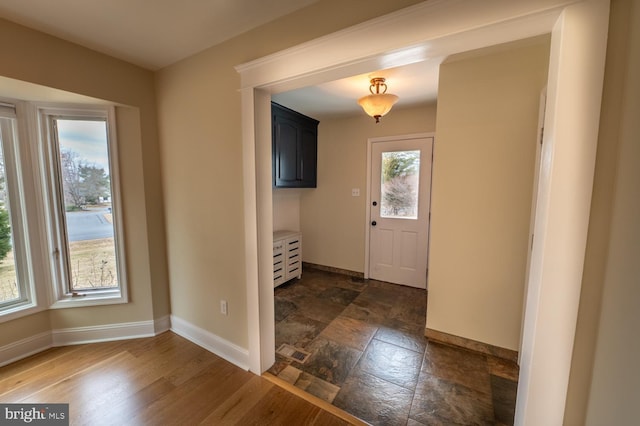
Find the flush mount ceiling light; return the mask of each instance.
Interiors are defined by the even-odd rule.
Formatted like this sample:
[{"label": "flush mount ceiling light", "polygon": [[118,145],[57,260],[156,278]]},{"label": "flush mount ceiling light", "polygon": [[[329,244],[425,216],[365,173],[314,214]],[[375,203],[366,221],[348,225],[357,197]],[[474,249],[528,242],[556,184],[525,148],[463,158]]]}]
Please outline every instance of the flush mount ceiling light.
[{"label": "flush mount ceiling light", "polygon": [[367,114],[375,119],[378,124],[381,117],[388,113],[392,107],[398,100],[398,96],[391,94],[386,94],[387,86],[385,83],[385,78],[377,77],[370,80],[371,85],[369,89],[371,94],[363,97],[358,100],[358,104],[362,107]]}]

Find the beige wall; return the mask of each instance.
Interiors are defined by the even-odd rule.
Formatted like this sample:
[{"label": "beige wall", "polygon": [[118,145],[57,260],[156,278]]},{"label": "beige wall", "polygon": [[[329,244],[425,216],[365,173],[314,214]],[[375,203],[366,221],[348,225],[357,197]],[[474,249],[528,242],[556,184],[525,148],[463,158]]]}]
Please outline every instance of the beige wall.
[{"label": "beige wall", "polygon": [[[140,68],[61,40],[0,19],[0,49],[3,53],[3,59],[0,63],[0,76],[37,84],[130,106],[117,108],[124,223],[131,304],[54,310],[0,324],[0,346],[53,329],[150,320],[169,314],[168,284],[166,269],[160,166],[158,157],[156,111],[153,74]],[[13,89],[7,86],[11,81],[3,78],[0,93]],[[30,95],[37,98],[37,90]]]},{"label": "beige wall", "polygon": [[[303,261],[358,272],[364,272],[365,255],[367,166],[367,142],[368,138],[430,132],[435,131],[436,105],[432,105],[402,109],[394,109],[377,124],[374,120],[364,114],[346,118],[321,120],[319,127],[318,154],[318,188],[303,191],[301,195],[300,218],[304,244]],[[350,194],[353,188],[360,188],[360,197],[354,197]]]},{"label": "beige wall", "polygon": [[272,194],[273,210],[273,231],[285,230],[300,231],[300,195],[307,191],[311,191],[314,189],[306,189],[284,188],[274,189]]},{"label": "beige wall", "polygon": [[[244,312],[244,275],[235,271],[243,268],[242,222],[227,212],[241,212],[240,122],[238,80],[232,66],[395,10],[418,1],[386,2],[324,0],[308,8],[197,55],[158,73],[156,90],[159,96],[162,144],[158,150],[153,75],[148,71],[0,19],[0,44],[3,54],[0,75],[128,105],[118,110],[128,270],[133,302],[128,305],[46,311],[0,325],[0,346],[55,328],[95,325],[158,318],[170,312],[166,269],[170,267],[176,314],[243,346],[246,342],[246,322]],[[638,312],[633,303],[639,300],[637,259],[639,234],[638,154],[638,89],[639,45],[640,8],[636,0],[613,0],[606,83],[584,278],[565,424],[627,424],[633,419],[639,379],[629,368],[640,355],[637,342]],[[449,110],[438,122],[434,215],[442,214],[434,223],[444,265],[457,272],[462,254],[490,254],[486,247],[450,246],[446,241],[446,234],[457,241],[489,241],[468,238],[493,224],[480,207],[506,199],[482,196],[469,210],[464,200],[465,185],[456,178],[475,168],[474,180],[485,177],[479,166],[488,162],[468,160],[491,154],[496,132],[491,119],[481,119],[480,113],[497,110],[495,94],[474,94],[481,107],[474,110],[476,131],[466,138],[453,137],[460,128],[440,124],[455,114],[471,114],[468,108],[448,106],[447,95],[440,102],[440,112]],[[510,276],[492,280],[483,272],[492,259],[478,259],[457,278],[432,264],[429,327],[511,348],[520,323],[519,313],[511,311],[521,306],[521,289],[520,276],[524,253],[507,253],[512,265],[500,270]],[[225,322],[210,312],[220,295],[232,294],[229,319]],[[461,65],[452,63],[444,66],[466,86],[484,74],[453,69]],[[528,212],[513,232],[512,246],[523,246],[522,229],[528,228]],[[175,244],[166,260],[163,207],[167,214],[167,231]],[[323,197],[321,190],[301,193],[305,207]],[[512,214],[525,210],[524,188],[508,201],[519,201]],[[348,201],[357,203],[352,210],[363,216],[364,207],[350,197],[351,181],[346,186]],[[511,194],[512,173],[507,180],[494,178],[492,188],[509,182],[505,192]],[[316,238],[305,253],[313,257],[315,241],[331,247],[333,242]],[[530,113],[536,115],[538,94],[531,91]],[[476,71],[498,64],[494,59],[488,64],[476,59]],[[358,270],[358,259],[353,258],[345,268]],[[512,84],[513,75],[506,75],[501,84]],[[308,260],[331,265],[333,259]],[[461,193],[444,189],[459,184]],[[167,184],[164,202],[160,178]],[[492,318],[491,323],[473,324],[484,318]],[[483,279],[488,286],[476,286],[477,278]],[[159,162],[161,152],[165,168],[161,174]],[[473,218],[468,212],[482,213],[482,218]],[[626,39],[631,28],[632,39],[628,45]],[[512,224],[509,217],[500,227]]]},{"label": "beige wall", "polygon": [[597,332],[598,337],[595,352],[593,375],[587,413],[586,425],[617,424],[632,424],[638,421],[637,405],[640,398],[640,375],[636,364],[640,356],[640,342],[638,338],[640,327],[640,265],[638,261],[640,253],[640,116],[640,17],[640,4],[635,0],[629,8],[629,21],[628,44],[624,52],[627,56],[624,78],[624,88],[619,99],[621,109],[618,145],[618,161],[614,184],[610,234],[603,286],[600,322]]},{"label": "beige wall", "polygon": [[531,45],[510,49],[511,45],[463,54],[444,63],[440,71],[437,128],[432,189],[432,215],[428,287],[429,291],[427,328],[514,350],[519,348],[532,195],[539,101],[541,91],[545,85],[548,66],[549,45],[546,37]]},{"label": "beige wall", "polygon": [[593,196],[583,282],[564,423],[568,425],[633,424],[637,418],[636,408],[640,378],[633,368],[640,355],[640,346],[636,337],[640,321],[637,306],[640,295],[638,257],[640,250],[640,186],[639,149],[640,126],[637,119],[640,115],[640,86],[636,77],[640,72],[640,6],[635,0],[614,0],[611,6],[610,25],[604,89]]},{"label": "beige wall", "polygon": [[[322,0],[306,8],[246,33],[160,71],[157,75],[157,90],[168,246],[168,261],[171,286],[172,314],[244,348],[248,348],[245,269],[242,166],[242,146],[239,79],[234,66],[418,2],[414,0],[387,2]],[[218,313],[219,299],[228,300],[229,316],[223,316]]]}]

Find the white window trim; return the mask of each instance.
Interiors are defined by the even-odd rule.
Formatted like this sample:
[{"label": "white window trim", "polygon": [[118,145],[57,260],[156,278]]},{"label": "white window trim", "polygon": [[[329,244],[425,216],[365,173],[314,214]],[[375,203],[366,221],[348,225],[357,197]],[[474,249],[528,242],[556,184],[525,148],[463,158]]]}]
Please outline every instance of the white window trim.
[{"label": "white window trim", "polygon": [[19,282],[19,291],[21,298],[15,301],[0,304],[10,311],[12,306],[18,309],[32,303],[32,282],[30,271],[24,255],[28,253],[28,238],[26,234],[28,230],[21,212],[25,211],[24,194],[19,164],[19,150],[17,132],[17,122],[15,114],[11,115],[5,111],[0,113],[0,120],[9,122],[9,126],[0,126],[0,131],[2,135],[2,147],[4,162],[4,172],[7,179],[5,183],[8,196],[6,202],[8,206],[12,238],[12,250],[15,254],[15,272]]},{"label": "white window trim", "polygon": [[21,269],[21,278],[25,283],[27,298],[24,302],[5,307],[0,313],[0,323],[10,321],[46,310],[48,306],[48,290],[50,282],[46,274],[42,273],[43,258],[42,251],[43,246],[42,207],[39,195],[38,184],[36,179],[33,152],[31,143],[34,133],[31,124],[36,122],[31,120],[29,108],[25,102],[13,99],[1,98],[1,102],[14,105],[16,113],[16,125],[17,141],[14,139],[13,154],[16,161],[16,172],[12,179],[13,192],[18,191],[18,202],[22,211],[21,217],[17,220],[12,218],[13,231],[15,240],[22,240],[21,254],[22,260],[16,259],[16,269]]},{"label": "white window trim", "polygon": [[[37,146],[38,166],[34,171],[40,174],[38,180],[46,200],[42,216],[46,222],[45,227],[47,237],[46,258],[50,273],[51,281],[49,287],[49,308],[54,309],[87,306],[128,303],[128,293],[126,259],[124,249],[123,221],[118,158],[117,138],[114,107],[38,104],[35,107],[38,129]],[[65,116],[77,118],[106,118],[107,124],[112,206],[115,245],[119,289],[93,290],[82,292],[75,292],[82,296],[72,296],[66,290],[66,284],[60,276],[60,269],[56,264],[54,257],[54,251],[58,240],[57,235],[59,231],[55,218],[59,213],[55,212],[54,194],[50,185],[52,173],[50,166],[51,145],[48,136],[49,130],[47,120],[51,116]]]},{"label": "white window trim", "polygon": [[[2,112],[1,116],[16,119],[15,131],[17,135],[10,149],[15,157],[16,168],[10,181],[12,198],[17,198],[22,215],[12,214],[12,231],[20,234],[23,263],[15,267],[21,269],[21,280],[25,280],[26,301],[3,307],[0,311],[0,324],[50,309],[54,309],[128,303],[128,290],[120,180],[119,159],[114,106],[104,105],[75,105],[56,103],[33,103],[2,97],[0,102],[15,105],[16,116]],[[84,297],[67,297],[52,278],[53,264],[51,254],[52,241],[50,209],[46,199],[51,196],[48,182],[49,164],[47,160],[47,141],[42,138],[41,114],[46,114],[93,118],[97,117],[106,118],[108,131],[112,208],[114,216],[114,231],[119,289],[97,290]]]}]

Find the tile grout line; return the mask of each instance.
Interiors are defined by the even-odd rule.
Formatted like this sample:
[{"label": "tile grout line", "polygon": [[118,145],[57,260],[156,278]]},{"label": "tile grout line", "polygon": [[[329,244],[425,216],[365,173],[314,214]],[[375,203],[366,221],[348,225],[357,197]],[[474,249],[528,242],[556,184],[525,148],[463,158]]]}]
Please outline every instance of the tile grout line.
[{"label": "tile grout line", "polygon": [[[455,380],[450,380],[435,374],[431,371],[422,371],[425,367],[429,347],[431,342],[422,335],[421,338],[425,339],[424,351],[416,351],[414,347],[405,347],[391,341],[390,342],[383,340],[383,336],[379,334],[384,326],[350,316],[344,312],[353,305],[363,309],[370,315],[371,304],[367,307],[356,305],[354,303],[364,295],[367,295],[362,302],[366,302],[376,301],[375,297],[376,291],[368,292],[371,289],[382,289],[378,286],[372,287],[365,282],[362,289],[358,290],[343,287],[335,283],[331,280],[326,284],[320,284],[320,288],[325,285],[329,285],[322,291],[317,287],[310,292],[315,293],[314,298],[317,298],[317,292],[326,292],[331,288],[338,288],[342,290],[350,290],[357,293],[349,302],[348,304],[344,305],[329,297],[326,299],[344,306],[328,323],[309,318],[314,321],[323,324],[323,328],[317,331],[309,342],[304,344],[302,347],[306,347],[326,332],[330,325],[337,319],[342,317],[355,320],[370,325],[375,325],[375,330],[368,339],[362,350],[355,348],[348,343],[344,344],[333,340],[327,336],[323,337],[324,339],[332,342],[339,347],[352,350],[357,350],[358,354],[351,367],[345,375],[341,386],[335,386],[339,388],[337,396],[342,390],[344,384],[355,371],[359,369],[358,373],[370,376],[387,383],[403,388],[412,394],[405,423],[406,424],[410,419],[420,424],[419,420],[413,419],[410,416],[416,401],[418,387],[420,383],[420,377],[424,375],[456,385],[462,386],[467,389],[475,391],[475,387],[469,387]],[[400,385],[378,376],[373,372],[366,371],[361,368],[364,357],[371,348],[374,340],[385,345],[389,345],[399,350],[405,350],[421,355],[416,378],[415,385],[408,387]],[[414,324],[415,317],[411,317],[418,311],[409,312],[408,315],[403,311],[400,316],[394,318],[401,324],[406,324],[407,328],[403,330],[395,330],[407,336],[411,336],[416,337],[414,327],[421,324]],[[493,375],[489,361],[487,356],[483,356],[484,368],[489,380],[488,397],[491,404],[491,409],[494,419],[496,418],[494,395],[494,391],[491,379]],[[400,308],[405,305],[400,306],[396,303],[403,303],[400,298],[391,297],[384,300],[393,300],[389,306],[393,306],[394,310]],[[296,304],[296,309],[288,314],[282,321],[295,313],[305,317],[304,312]],[[325,380],[306,371],[304,372],[320,380]],[[384,295],[384,291],[381,290],[379,294]],[[290,299],[283,299],[292,302]],[[321,279],[314,277],[319,281]]]}]

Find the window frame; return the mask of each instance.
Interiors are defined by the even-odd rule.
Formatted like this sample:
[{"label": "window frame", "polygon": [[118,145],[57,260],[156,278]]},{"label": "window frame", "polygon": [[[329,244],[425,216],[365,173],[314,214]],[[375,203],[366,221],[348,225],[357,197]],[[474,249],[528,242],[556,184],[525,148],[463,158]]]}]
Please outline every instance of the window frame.
[{"label": "window frame", "polygon": [[[17,276],[24,291],[20,300],[4,303],[0,307],[0,324],[50,309],[129,303],[128,290],[118,148],[116,128],[116,107],[111,104],[71,104],[35,102],[0,97],[0,117],[10,119],[12,132],[10,146],[4,147],[5,162],[10,161],[7,176],[9,201]],[[53,238],[56,232],[55,217],[51,217],[51,184],[50,142],[46,137],[49,131],[43,132],[43,119],[48,114],[69,117],[106,120],[112,205],[118,288],[93,292],[83,297],[73,297],[65,292],[59,279],[55,279],[56,266],[52,256],[52,248],[57,243]]]},{"label": "window frame", "polygon": [[[119,159],[115,118],[115,108],[111,106],[68,106],[39,104],[36,111],[39,132],[38,143],[38,164],[39,180],[43,191],[45,227],[47,236],[48,264],[51,280],[49,290],[50,308],[54,309],[71,307],[128,303],[127,274],[122,218]],[[109,161],[109,168],[116,262],[116,269],[118,277],[118,287],[111,289],[72,290],[69,283],[67,253],[68,248],[64,218],[64,202],[58,197],[63,197],[61,190],[61,177],[58,172],[59,164],[59,149],[53,134],[51,123],[53,119],[67,119],[106,120],[107,146]]]},{"label": "window frame", "polygon": [[3,134],[1,147],[5,166],[5,171],[10,218],[15,270],[21,297],[11,301],[0,303],[0,322],[6,322],[44,309],[38,303],[44,294],[36,288],[34,274],[34,261],[32,241],[37,241],[37,226],[33,222],[33,215],[28,214],[30,202],[27,201],[27,171],[31,169],[29,154],[26,144],[20,140],[28,139],[25,131],[24,120],[20,120],[18,110],[23,111],[22,105],[16,102],[9,103],[2,101],[0,105],[0,120],[8,120],[10,129],[2,125],[0,130]]}]

